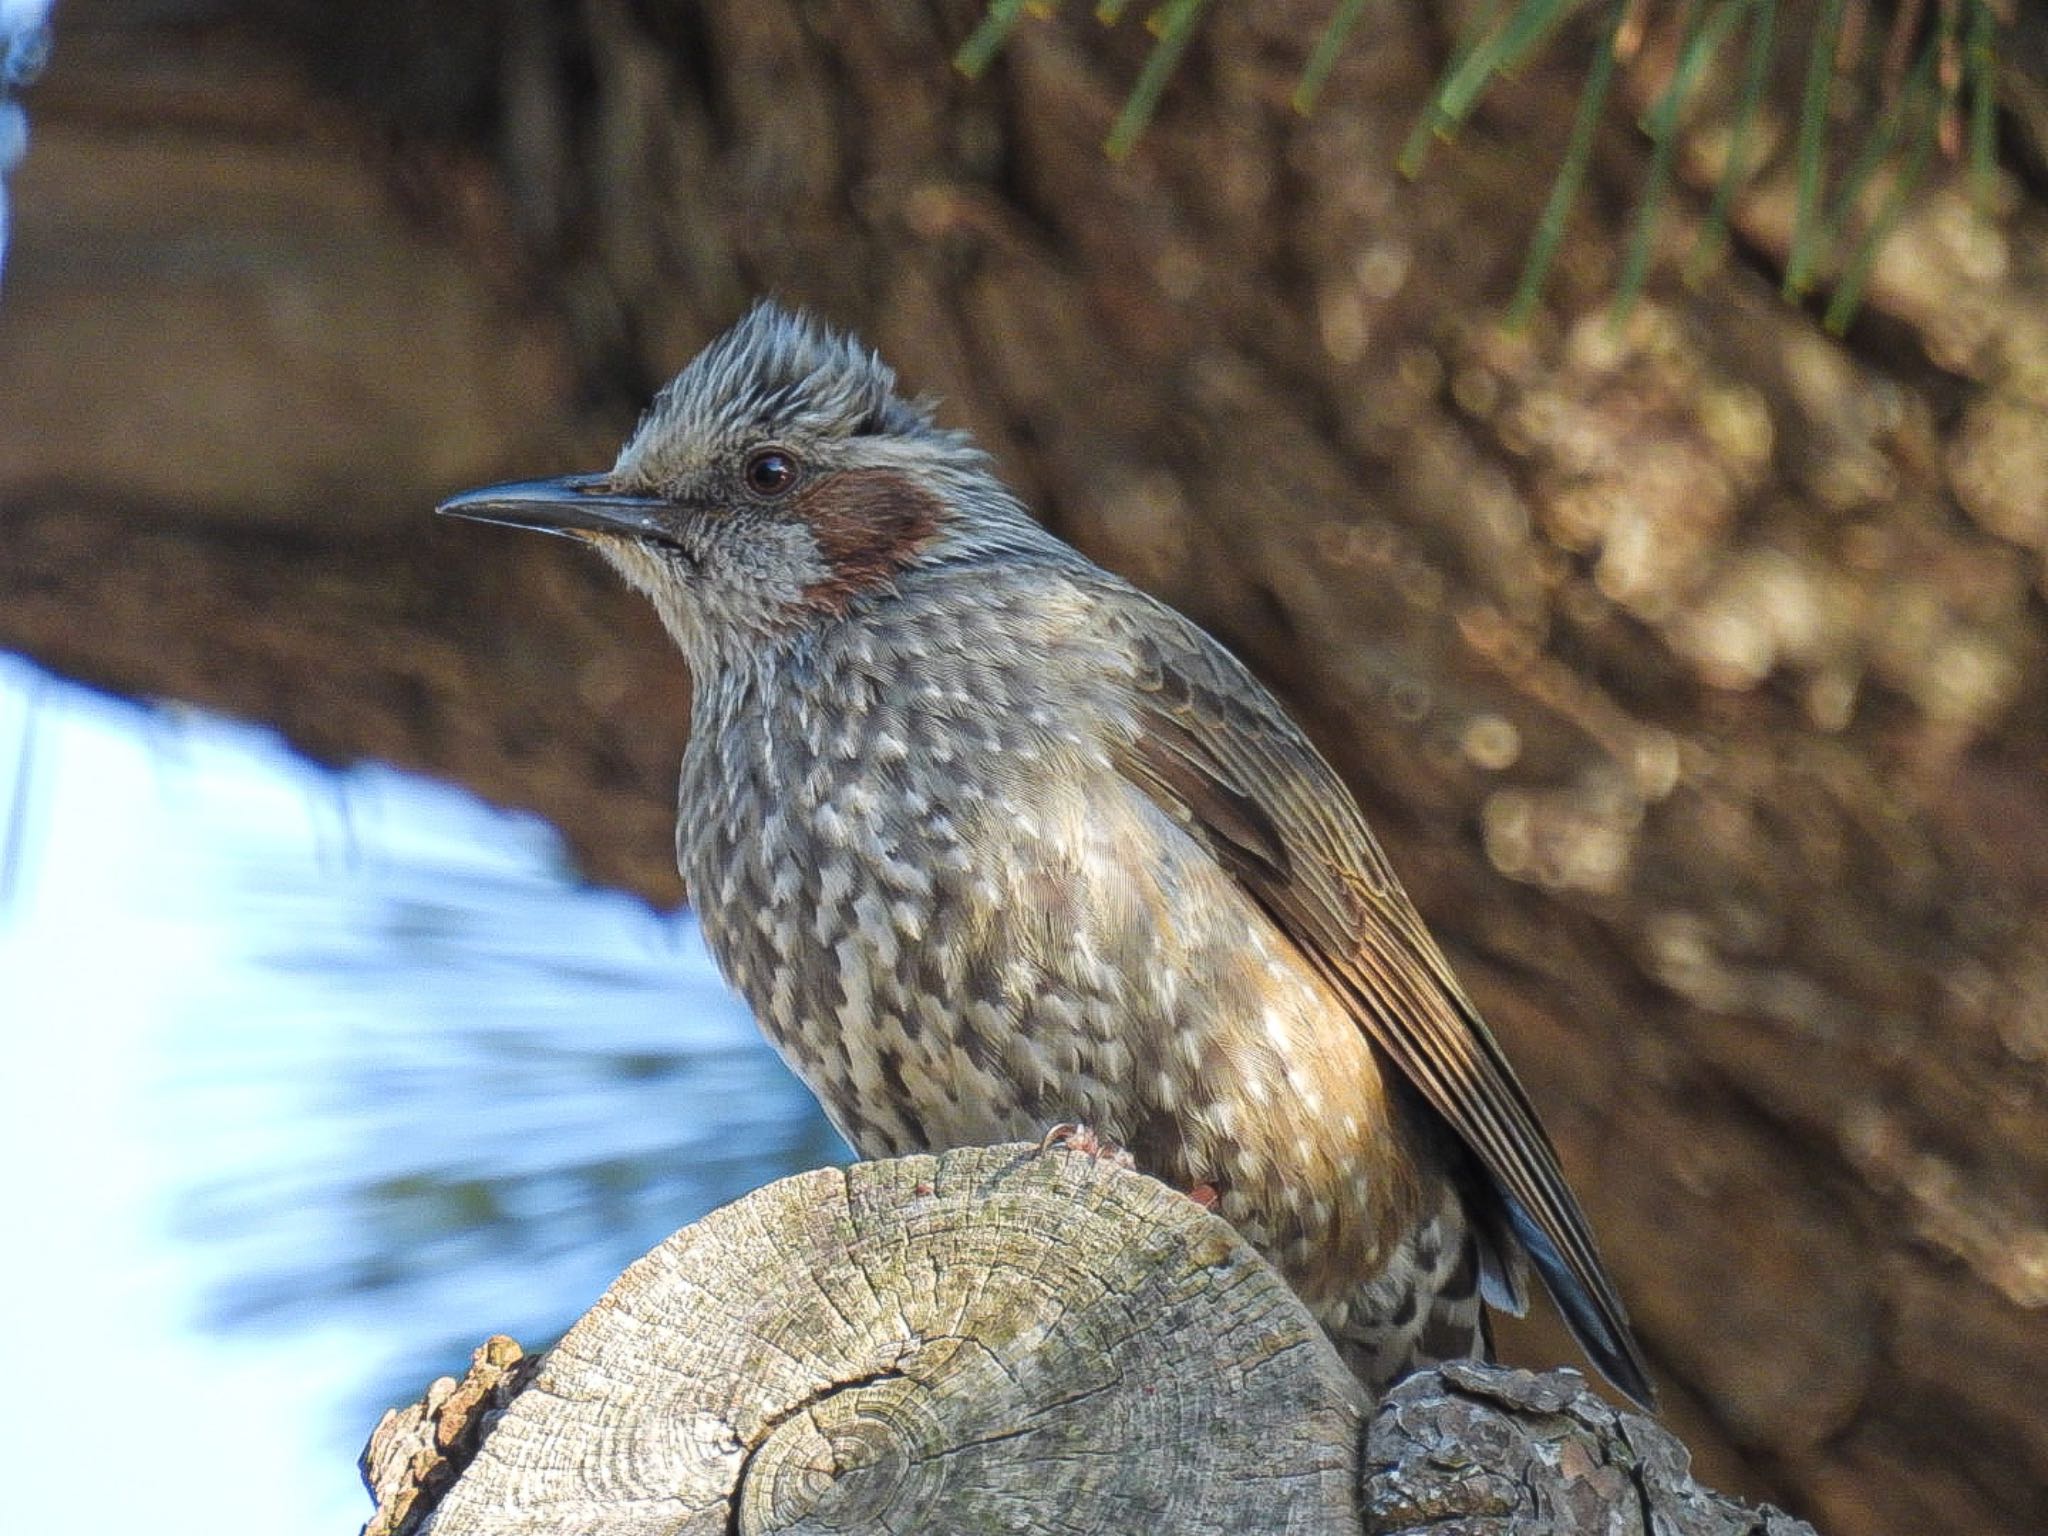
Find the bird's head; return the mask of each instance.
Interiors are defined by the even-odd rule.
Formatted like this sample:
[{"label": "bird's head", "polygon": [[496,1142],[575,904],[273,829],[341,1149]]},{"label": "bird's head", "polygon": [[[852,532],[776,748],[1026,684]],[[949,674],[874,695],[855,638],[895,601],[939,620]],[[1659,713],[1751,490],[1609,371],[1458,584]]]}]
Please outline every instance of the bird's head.
[{"label": "bird's head", "polygon": [[445,514],[575,536],[594,544],[633,584],[651,596],[672,634],[693,661],[711,661],[728,647],[831,619],[970,531],[975,522],[1022,517],[965,435],[935,427],[928,404],[898,395],[892,370],[853,339],[765,302],[710,344],[660,393],[608,472],[494,486],[456,496],[437,509]]}]

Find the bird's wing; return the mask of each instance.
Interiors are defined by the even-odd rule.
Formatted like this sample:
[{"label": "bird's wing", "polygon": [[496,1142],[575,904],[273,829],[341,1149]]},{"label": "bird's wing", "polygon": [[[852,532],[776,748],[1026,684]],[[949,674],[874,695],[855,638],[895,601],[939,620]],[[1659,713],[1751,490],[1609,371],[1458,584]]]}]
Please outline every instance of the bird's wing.
[{"label": "bird's wing", "polygon": [[1119,592],[1103,606],[1134,667],[1135,733],[1119,750],[1119,771],[1205,844],[1350,1006],[1361,1026],[1471,1149],[1504,1196],[1508,1217],[1580,1342],[1610,1380],[1646,1407],[1653,1399],[1647,1369],[1585,1219],[1531,1102],[1394,875],[1346,787],[1266,690],[1210,637],[1170,609]]}]

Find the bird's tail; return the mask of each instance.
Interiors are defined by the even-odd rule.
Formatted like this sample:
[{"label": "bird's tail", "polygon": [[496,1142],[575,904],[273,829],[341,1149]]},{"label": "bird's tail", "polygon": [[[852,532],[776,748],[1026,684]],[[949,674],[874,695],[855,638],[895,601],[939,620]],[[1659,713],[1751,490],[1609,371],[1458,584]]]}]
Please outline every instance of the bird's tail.
[{"label": "bird's tail", "polygon": [[1656,1395],[1645,1360],[1616,1301],[1611,1317],[1589,1297],[1548,1235],[1512,1198],[1503,1198],[1508,1220],[1577,1342],[1598,1369],[1617,1388],[1646,1411],[1656,1412]]}]

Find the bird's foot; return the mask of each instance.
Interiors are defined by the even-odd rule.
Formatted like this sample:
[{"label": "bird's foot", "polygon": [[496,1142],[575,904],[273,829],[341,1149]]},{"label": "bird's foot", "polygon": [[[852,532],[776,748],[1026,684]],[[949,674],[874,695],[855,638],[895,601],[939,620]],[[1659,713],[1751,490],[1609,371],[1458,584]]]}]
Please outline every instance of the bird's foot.
[{"label": "bird's foot", "polygon": [[1203,1182],[1186,1191],[1187,1197],[1203,1209],[1214,1211],[1220,1198],[1220,1191],[1214,1183]]},{"label": "bird's foot", "polygon": [[1041,1153],[1056,1147],[1083,1153],[1101,1161],[1106,1161],[1126,1170],[1135,1170],[1135,1161],[1127,1150],[1102,1138],[1088,1125],[1076,1123],[1062,1123],[1049,1128],[1038,1147]]}]

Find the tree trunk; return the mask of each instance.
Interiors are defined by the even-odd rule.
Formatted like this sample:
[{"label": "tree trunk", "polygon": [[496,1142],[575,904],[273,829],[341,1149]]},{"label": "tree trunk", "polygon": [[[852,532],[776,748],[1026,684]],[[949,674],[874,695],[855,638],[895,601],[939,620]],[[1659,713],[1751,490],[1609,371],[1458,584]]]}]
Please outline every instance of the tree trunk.
[{"label": "tree trunk", "polygon": [[1440,1530],[1689,1536],[1814,1536],[1807,1525],[1700,1490],[1681,1446],[1651,1421],[1607,1407],[1577,1377],[1456,1364],[1403,1381],[1367,1420],[1365,1393],[1287,1285],[1219,1219],[1157,1182],[1079,1153],[1015,1145],[819,1170],[765,1187],[677,1233],[631,1267],[545,1358],[524,1361],[510,1339],[488,1341],[464,1382],[438,1381],[419,1405],[384,1416],[363,1459],[380,1507],[365,1536],[761,1536],[835,1532],[1035,1533],[1039,1536],[1364,1536]]},{"label": "tree trunk", "polygon": [[[88,681],[270,720],[323,756],[384,756],[551,816],[597,876],[673,901],[668,823],[687,681],[644,607],[573,550],[432,523],[426,507],[466,483],[605,465],[645,394],[754,294],[771,291],[855,327],[996,452],[1008,477],[1064,535],[1216,630],[1285,694],[1348,777],[1546,1114],[1709,1479],[1776,1498],[1842,1536],[1896,1529],[2029,1532],[2048,1524],[2048,1078],[2048,207],[2038,158],[2002,184],[1985,224],[1947,184],[1917,198],[1872,275],[1867,313],[1841,342],[1773,293],[1790,204],[1778,177],[1736,207],[1737,251],[1687,289],[1672,274],[1712,185],[1712,141],[1689,146],[1644,303],[1618,328],[1605,312],[1648,152],[1620,116],[1605,133],[1547,305],[1519,338],[1495,327],[1575,111],[1584,47],[1560,45],[1508,84],[1418,181],[1392,168],[1448,44],[1429,7],[1375,7],[1311,117],[1285,100],[1328,4],[1215,6],[1137,155],[1112,166],[1097,148],[1147,43],[1079,16],[1028,25],[983,82],[948,68],[976,4],[477,0],[445,6],[67,1],[20,174],[0,319],[0,640]],[[2013,36],[2015,133],[2038,132],[2042,12],[2025,6]],[[1522,1359],[1563,1358],[1558,1329],[1510,1341]],[[1638,102],[1656,89],[1654,47],[1629,66]]]}]

